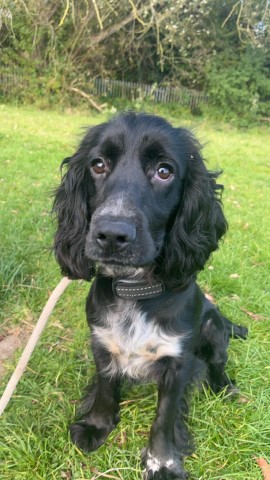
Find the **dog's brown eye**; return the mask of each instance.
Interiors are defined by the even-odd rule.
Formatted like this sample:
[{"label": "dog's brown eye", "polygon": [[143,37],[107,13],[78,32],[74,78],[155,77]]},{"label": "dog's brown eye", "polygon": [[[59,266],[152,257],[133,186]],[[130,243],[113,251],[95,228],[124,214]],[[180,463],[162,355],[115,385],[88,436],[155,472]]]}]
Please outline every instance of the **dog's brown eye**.
[{"label": "dog's brown eye", "polygon": [[157,170],[155,176],[157,179],[165,181],[170,179],[172,175],[173,172],[171,167],[167,165],[160,165]]},{"label": "dog's brown eye", "polygon": [[92,168],[94,172],[95,173],[99,175],[105,173],[106,169],[107,166],[105,161],[101,158],[98,158],[92,161]]}]

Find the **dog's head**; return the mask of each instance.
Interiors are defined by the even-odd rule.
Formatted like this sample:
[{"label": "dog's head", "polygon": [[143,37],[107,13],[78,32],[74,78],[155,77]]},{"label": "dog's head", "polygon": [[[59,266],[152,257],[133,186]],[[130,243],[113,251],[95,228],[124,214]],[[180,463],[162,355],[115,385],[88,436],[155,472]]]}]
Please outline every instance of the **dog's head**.
[{"label": "dog's head", "polygon": [[142,268],[151,268],[171,288],[182,288],[203,268],[209,256],[218,246],[218,241],[225,232],[227,227],[218,193],[222,188],[215,180],[218,175],[207,170],[200,153],[200,146],[192,134],[186,129],[174,128],[162,118],[144,114],[127,113],[89,130],[74,155],[62,161],[68,168],[56,193],[54,208],[58,221],[58,227],[55,237],[55,253],[63,273],[71,278],[82,278],[88,280],[93,276],[97,264],[102,265],[112,275]]}]

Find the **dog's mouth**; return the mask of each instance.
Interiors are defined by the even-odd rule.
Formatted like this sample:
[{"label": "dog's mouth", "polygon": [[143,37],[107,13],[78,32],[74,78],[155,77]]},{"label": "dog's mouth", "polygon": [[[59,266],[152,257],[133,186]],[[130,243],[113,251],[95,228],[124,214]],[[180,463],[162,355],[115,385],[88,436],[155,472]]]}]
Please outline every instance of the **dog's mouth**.
[{"label": "dog's mouth", "polygon": [[130,265],[126,265],[119,263],[111,263],[107,262],[101,263],[102,262],[97,262],[98,269],[101,274],[108,277],[118,278],[139,279],[144,278],[147,273],[150,270],[150,266],[144,266],[138,267]]},{"label": "dog's mouth", "polygon": [[86,256],[100,266],[105,267],[103,268],[109,270],[130,269],[135,270],[143,268],[144,269],[154,264],[156,259],[160,254],[163,244],[163,238],[155,241],[149,232],[140,234],[134,241],[126,244],[127,245],[121,244],[116,247],[109,244],[104,246],[94,234],[90,231],[86,239],[85,252]]},{"label": "dog's mouth", "polygon": [[129,248],[121,252],[117,251],[115,252],[101,252],[96,243],[90,241],[86,246],[85,252],[87,257],[96,263],[98,269],[106,275],[115,276],[123,275],[129,277],[133,277],[144,272],[147,272],[152,269],[155,264],[156,259],[158,258],[162,249],[163,242],[153,242],[151,248],[145,249],[143,245],[135,244],[133,248]]},{"label": "dog's mouth", "polygon": [[99,271],[106,276],[115,277],[137,278],[138,277],[144,276],[145,273],[153,269],[155,259],[151,257],[146,261],[139,261],[134,255],[133,259],[131,255],[127,255],[125,258],[113,257],[114,256],[106,257],[99,256],[91,259],[94,260]]}]

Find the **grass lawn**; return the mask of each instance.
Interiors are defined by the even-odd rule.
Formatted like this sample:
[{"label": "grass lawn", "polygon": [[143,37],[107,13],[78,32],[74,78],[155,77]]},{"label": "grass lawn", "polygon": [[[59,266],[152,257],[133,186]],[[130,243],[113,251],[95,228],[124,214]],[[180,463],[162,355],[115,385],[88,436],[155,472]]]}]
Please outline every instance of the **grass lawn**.
[{"label": "grass lawn", "polygon": [[[223,199],[230,229],[223,244],[199,277],[203,289],[212,295],[224,313],[235,322],[249,326],[250,332],[247,342],[235,340],[231,343],[228,370],[242,391],[238,398],[231,400],[205,392],[195,392],[190,409],[190,424],[196,440],[197,452],[184,463],[192,478],[210,480],[258,480],[263,478],[254,458],[263,457],[270,463],[270,330],[269,326],[270,306],[269,283],[270,250],[269,246],[270,178],[270,129],[266,127],[238,130],[233,127],[200,120],[177,118],[169,117],[175,125],[193,126],[205,147],[205,155],[211,167],[221,167],[225,170],[222,179],[226,188]],[[88,347],[89,339],[84,313],[84,304],[89,285],[79,282],[73,282],[60,300],[10,404],[1,419],[0,440],[0,480],[76,480],[104,478],[132,480],[141,480],[140,451],[147,441],[148,431],[155,412],[156,390],[152,384],[134,386],[124,392],[121,422],[101,449],[90,455],[84,455],[70,443],[68,429],[83,388],[95,370]],[[27,332],[36,320],[51,291],[60,279],[59,270],[50,252],[53,230],[50,214],[51,202],[50,192],[59,182],[59,166],[62,159],[72,153],[82,126],[99,123],[105,116],[40,111],[30,108],[18,108],[0,105],[0,154],[1,218],[0,222],[1,248],[0,270],[2,294],[0,339],[11,332]],[[16,364],[14,357],[6,366],[6,374],[1,383],[0,394]]]}]

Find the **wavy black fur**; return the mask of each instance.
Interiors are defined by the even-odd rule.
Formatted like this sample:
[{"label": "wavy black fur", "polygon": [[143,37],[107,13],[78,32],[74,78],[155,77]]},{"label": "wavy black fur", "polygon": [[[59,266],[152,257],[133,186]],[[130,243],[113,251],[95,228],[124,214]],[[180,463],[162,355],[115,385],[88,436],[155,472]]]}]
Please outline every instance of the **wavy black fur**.
[{"label": "wavy black fur", "polygon": [[[92,332],[92,348],[97,371],[96,379],[86,394],[80,415],[71,428],[72,439],[82,450],[91,451],[102,445],[119,420],[120,384],[123,376],[154,380],[158,386],[158,403],[156,417],[151,428],[149,443],[143,452],[142,459],[145,466],[145,479],[161,480],[184,479],[187,475],[183,468],[183,457],[192,450],[192,444],[187,427],[187,390],[200,379],[206,379],[215,393],[224,388],[235,390],[225,371],[228,344],[231,336],[245,338],[247,330],[227,320],[212,303],[207,300],[195,282],[197,273],[201,270],[225,233],[227,228],[221,201],[222,186],[216,182],[220,172],[208,172],[202,157],[200,145],[192,133],[186,129],[173,127],[161,117],[128,112],[89,130],[74,155],[64,160],[62,166],[68,168],[56,192],[53,210],[57,219],[54,249],[63,274],[73,279],[89,280],[96,274],[87,302],[87,319]],[[161,280],[166,290],[158,297],[125,302],[117,297],[112,287],[114,277],[144,281],[146,285]]]}]

